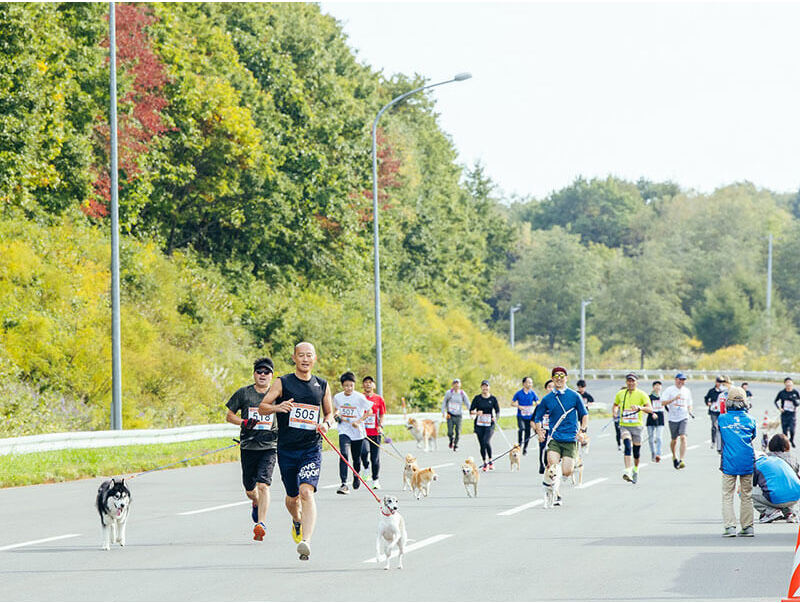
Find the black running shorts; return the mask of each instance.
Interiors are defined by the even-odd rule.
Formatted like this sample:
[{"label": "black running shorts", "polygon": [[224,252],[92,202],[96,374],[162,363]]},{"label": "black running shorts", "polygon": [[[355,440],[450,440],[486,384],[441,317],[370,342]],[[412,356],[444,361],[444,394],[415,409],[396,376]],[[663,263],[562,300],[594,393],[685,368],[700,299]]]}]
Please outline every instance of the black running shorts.
[{"label": "black running shorts", "polygon": [[275,449],[263,450],[255,450],[241,449],[242,482],[246,491],[251,491],[255,489],[257,483],[263,483],[271,485],[273,471],[276,463],[277,452]]}]

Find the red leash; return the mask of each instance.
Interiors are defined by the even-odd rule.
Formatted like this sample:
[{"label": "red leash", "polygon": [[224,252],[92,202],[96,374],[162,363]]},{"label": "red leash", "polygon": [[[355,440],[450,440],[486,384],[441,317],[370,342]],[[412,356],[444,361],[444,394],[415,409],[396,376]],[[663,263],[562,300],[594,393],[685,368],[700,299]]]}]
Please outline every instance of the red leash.
[{"label": "red leash", "polygon": [[331,447],[345,463],[353,472],[356,477],[360,480],[372,495],[380,506],[382,504],[380,499],[369,486],[366,482],[358,473],[341,453],[337,447],[327,438],[325,434],[318,430],[318,431],[322,437]]}]

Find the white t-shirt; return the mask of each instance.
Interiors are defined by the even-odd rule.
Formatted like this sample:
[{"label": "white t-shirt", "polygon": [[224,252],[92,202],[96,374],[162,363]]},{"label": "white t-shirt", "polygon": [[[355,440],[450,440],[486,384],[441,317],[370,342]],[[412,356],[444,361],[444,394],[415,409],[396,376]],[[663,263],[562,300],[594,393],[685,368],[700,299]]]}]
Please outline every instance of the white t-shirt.
[{"label": "white t-shirt", "polygon": [[690,390],[685,386],[679,388],[675,385],[671,385],[664,390],[661,395],[661,400],[666,401],[680,395],[680,398],[666,406],[668,417],[668,421],[672,422],[676,422],[689,418],[688,407],[692,405],[692,396]]},{"label": "white t-shirt", "polygon": [[348,436],[352,440],[357,440],[364,439],[366,435],[366,431],[363,422],[357,426],[353,426],[352,423],[360,419],[372,410],[372,402],[368,401],[361,393],[354,391],[350,396],[346,396],[344,392],[340,392],[335,395],[333,400],[335,409],[336,408],[341,419],[337,427],[339,434]]}]

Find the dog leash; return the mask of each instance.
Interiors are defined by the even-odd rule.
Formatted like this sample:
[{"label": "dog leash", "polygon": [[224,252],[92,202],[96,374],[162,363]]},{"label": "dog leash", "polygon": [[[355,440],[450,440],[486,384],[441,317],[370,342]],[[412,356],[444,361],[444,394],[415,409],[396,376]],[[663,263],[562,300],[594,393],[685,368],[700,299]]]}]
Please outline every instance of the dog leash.
[{"label": "dog leash", "polygon": [[[401,462],[405,462],[403,458],[397,455],[386,449],[382,446],[370,438],[369,436],[365,435],[365,437],[369,442],[373,444],[381,450],[382,450],[389,456],[396,459]],[[391,443],[391,440],[388,442]]]},{"label": "dog leash", "polygon": [[360,480],[375,499],[379,506],[382,504],[380,498],[376,495],[372,489],[347,460],[341,453],[337,447],[330,441],[324,433],[317,428],[318,432],[322,437],[337,454],[353,472],[356,477]]},{"label": "dog leash", "polygon": [[186,458],[179,461],[168,464],[134,474],[124,478],[130,480],[143,475],[168,468],[179,464],[200,458],[222,451],[239,446],[240,442],[234,438],[235,443],[227,446],[210,451],[204,453],[196,456]]},{"label": "dog leash", "polygon": [[394,445],[392,440],[385,432],[381,427],[380,430],[382,434],[383,434],[386,439],[385,441],[389,444],[401,459],[402,459],[402,454]]}]

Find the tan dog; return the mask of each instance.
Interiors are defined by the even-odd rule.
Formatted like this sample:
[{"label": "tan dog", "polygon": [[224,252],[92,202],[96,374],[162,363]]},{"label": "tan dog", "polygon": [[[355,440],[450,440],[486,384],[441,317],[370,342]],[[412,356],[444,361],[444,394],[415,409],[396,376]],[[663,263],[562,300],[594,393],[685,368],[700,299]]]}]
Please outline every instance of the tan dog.
[{"label": "tan dog", "polygon": [[[461,468],[463,481],[468,497],[477,497],[479,474],[478,469],[474,461],[473,457],[468,457],[462,465]],[[473,489],[472,495],[469,488],[471,485]]]},{"label": "tan dog", "polygon": [[515,444],[512,448],[509,454],[510,464],[510,471],[520,471],[521,463],[522,450],[519,444]]},{"label": "tan dog", "polygon": [[572,473],[570,477],[572,485],[582,485],[583,479],[584,462],[579,447],[577,458],[575,459],[574,468]]},{"label": "tan dog", "polygon": [[434,445],[434,449],[438,450],[438,444],[436,438],[438,429],[438,425],[433,421],[429,419],[420,420],[410,417],[408,419],[407,428],[410,432],[417,442],[417,447],[422,448],[423,441],[425,453],[429,451],[429,442],[432,441]]},{"label": "tan dog", "polygon": [[411,479],[412,491],[418,500],[429,495],[432,481],[437,481],[438,477],[434,470],[430,467],[428,468],[414,471]]},{"label": "tan dog", "polygon": [[411,489],[412,487],[412,479],[414,472],[420,470],[415,460],[417,459],[410,454],[406,454],[405,463],[403,471],[403,485],[402,490]]},{"label": "tan dog", "polygon": [[543,478],[543,483],[545,490],[544,502],[543,506],[545,509],[561,505],[558,501],[560,487],[560,479],[557,465],[549,465],[546,469]]},{"label": "tan dog", "polygon": [[589,450],[590,440],[589,434],[582,431],[577,434],[578,450],[579,454],[588,454]]}]

